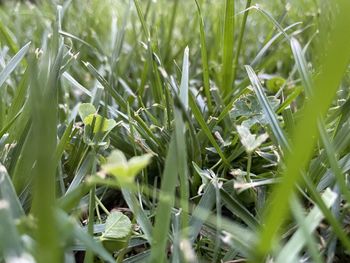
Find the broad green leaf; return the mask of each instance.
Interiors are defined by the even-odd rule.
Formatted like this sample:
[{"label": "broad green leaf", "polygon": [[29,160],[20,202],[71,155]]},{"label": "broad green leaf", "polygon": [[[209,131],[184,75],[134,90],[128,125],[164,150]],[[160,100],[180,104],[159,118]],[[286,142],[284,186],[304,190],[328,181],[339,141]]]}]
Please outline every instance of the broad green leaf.
[{"label": "broad green leaf", "polygon": [[103,170],[108,173],[118,177],[127,177],[128,175],[128,165],[127,160],[123,152],[114,149],[107,159],[107,163],[102,166]]},{"label": "broad green leaf", "polygon": [[90,103],[83,103],[79,105],[79,110],[78,108],[80,118],[84,121],[86,117],[87,117],[92,114],[95,114],[96,112],[96,108]]},{"label": "broad green leaf", "polygon": [[[230,117],[235,120],[241,117],[245,118],[244,119],[241,124],[249,128],[256,123],[263,125],[268,125],[268,120],[265,115],[261,107],[257,98],[251,94],[247,95],[244,95],[238,98],[234,103],[231,111],[230,112]],[[275,110],[279,107],[280,101],[273,96],[266,97],[267,98],[273,110]]]},{"label": "broad green leaf", "polygon": [[131,230],[132,226],[130,219],[122,213],[117,211],[113,211],[107,218],[105,226],[105,230],[101,237],[101,240],[112,239],[121,239],[126,238],[129,234]]},{"label": "broad green leaf", "polygon": [[[97,114],[91,114],[84,118],[84,121],[83,121],[85,125],[92,125],[94,121],[94,127],[93,132],[96,133],[100,131],[105,132],[110,131],[118,124],[112,119],[107,119]],[[95,118],[95,122],[94,120]]]}]

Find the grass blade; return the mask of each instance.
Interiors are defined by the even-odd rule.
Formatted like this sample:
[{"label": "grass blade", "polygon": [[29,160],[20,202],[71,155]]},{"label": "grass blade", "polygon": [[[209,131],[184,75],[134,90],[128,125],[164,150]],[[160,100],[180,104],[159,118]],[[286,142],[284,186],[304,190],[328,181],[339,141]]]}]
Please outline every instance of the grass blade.
[{"label": "grass blade", "polygon": [[159,197],[159,203],[157,208],[155,222],[155,226],[153,231],[152,250],[151,248],[150,262],[164,262],[166,257],[165,251],[168,239],[168,232],[170,224],[171,216],[171,211],[174,204],[175,198],[175,188],[178,175],[177,160],[176,147],[175,142],[175,137],[173,137],[170,144],[163,174],[163,178],[161,188],[161,193]]},{"label": "grass blade", "polygon": [[[320,62],[322,73],[315,78],[315,84],[318,88],[314,95],[310,100],[303,111],[304,115],[296,126],[294,133],[293,147],[291,153],[286,160],[286,169],[284,173],[284,179],[271,196],[271,200],[277,200],[268,208],[265,220],[265,224],[262,231],[257,251],[258,259],[260,259],[268,253],[276,236],[278,230],[287,217],[288,213],[287,205],[289,197],[293,194],[294,186],[300,179],[301,175],[300,170],[306,166],[311,156],[312,151],[317,135],[317,120],[319,116],[323,116],[327,110],[337,90],[346,68],[350,57],[350,36],[342,34],[346,29],[345,25],[350,23],[350,19],[347,13],[350,9],[350,3],[342,0],[338,2],[339,8],[337,8],[337,16],[334,17],[333,28],[329,33],[332,36],[333,42],[324,42],[322,48],[324,52]],[[342,53],[338,52],[340,50],[344,51]]]},{"label": "grass blade", "polygon": [[[295,232],[291,238],[279,253],[276,258],[276,262],[281,263],[290,263],[294,262],[299,253],[305,244],[306,239],[301,236],[306,235],[310,236],[316,228],[324,217],[322,212],[318,207],[314,207],[310,212],[304,219],[302,215],[295,215],[304,220],[305,221],[300,223],[304,224]],[[323,193],[322,197],[325,202],[327,208],[331,207],[336,199],[336,194],[329,189],[328,189]],[[294,212],[297,213],[298,208],[300,211],[300,205],[292,204],[292,209],[294,206]],[[295,198],[292,202],[296,202]],[[307,230],[307,233],[303,232]],[[298,206],[299,208],[295,207]]]},{"label": "grass blade", "polygon": [[279,123],[275,114],[263,90],[263,88],[257,76],[252,68],[248,65],[247,64],[246,69],[247,73],[257,97],[260,104],[262,108],[266,118],[277,141],[283,152],[289,151],[290,147],[288,142],[282,130],[279,125]]},{"label": "grass blade", "polygon": [[223,42],[222,65],[222,71],[221,82],[222,88],[221,86],[223,98],[225,98],[232,93],[232,85],[234,80],[233,77],[233,68],[234,50],[233,52],[234,43],[235,9],[235,5],[234,0],[226,0],[225,3],[224,29],[223,34]]},{"label": "grass blade", "polygon": [[18,52],[9,62],[3,70],[1,71],[0,76],[0,88],[1,88],[8,77],[15,69],[19,64],[23,58],[27,53],[29,49],[31,42],[29,42],[21,48]]},{"label": "grass blade", "polygon": [[199,23],[200,31],[201,52],[202,65],[203,73],[203,83],[205,95],[207,99],[208,103],[208,108],[210,112],[214,109],[213,108],[210,89],[210,79],[209,72],[208,57],[207,46],[204,28],[204,24],[203,17],[201,11],[200,4],[199,6],[198,0],[195,0],[200,21]]}]

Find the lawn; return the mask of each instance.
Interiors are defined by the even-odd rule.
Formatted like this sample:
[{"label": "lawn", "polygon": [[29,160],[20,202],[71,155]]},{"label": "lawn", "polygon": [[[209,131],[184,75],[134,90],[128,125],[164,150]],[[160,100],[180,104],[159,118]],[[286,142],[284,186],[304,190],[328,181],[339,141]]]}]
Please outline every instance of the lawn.
[{"label": "lawn", "polygon": [[350,168],[350,33],[350,2],[346,0],[240,0],[47,0],[25,1],[1,0],[0,5],[0,262],[10,263],[109,262],[169,262],[173,263],[218,262],[274,262],[278,263],[311,262],[350,262],[350,191],[348,179]]}]

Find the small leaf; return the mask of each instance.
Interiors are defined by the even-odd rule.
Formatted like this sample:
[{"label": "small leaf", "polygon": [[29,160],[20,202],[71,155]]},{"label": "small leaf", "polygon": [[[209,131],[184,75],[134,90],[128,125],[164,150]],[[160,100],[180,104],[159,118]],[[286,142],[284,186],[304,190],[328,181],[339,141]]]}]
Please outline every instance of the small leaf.
[{"label": "small leaf", "polygon": [[150,154],[145,154],[141,156],[136,156],[131,158],[128,162],[128,165],[130,174],[136,175],[149,164],[152,157],[152,155]]},{"label": "small leaf", "polygon": [[118,150],[114,150],[107,159],[107,163],[106,164],[102,166],[104,171],[111,174],[115,176],[121,176],[126,177],[128,172],[128,166],[126,158],[123,152],[122,152]]},{"label": "small leaf", "polygon": [[248,153],[250,153],[252,152],[262,144],[268,137],[269,136],[265,133],[258,136],[257,137],[254,133],[253,135],[248,128],[242,125],[237,125],[236,129],[237,129],[239,135],[242,143]]},{"label": "small leaf", "polygon": [[[242,96],[235,101],[232,109],[230,113],[230,117],[235,120],[241,117],[245,118],[244,119],[241,124],[249,128],[253,126],[256,122],[262,125],[267,125],[268,121],[265,116],[257,98],[251,94]],[[268,100],[273,109],[276,110],[280,104],[279,100],[273,96],[269,96]]]},{"label": "small leaf", "polygon": [[114,239],[122,239],[126,237],[127,237],[131,230],[132,225],[130,219],[122,213],[117,211],[113,211],[108,217],[106,221],[105,228],[105,230],[101,237],[101,240]]},{"label": "small leaf", "polygon": [[124,153],[118,150],[114,150],[111,154],[107,159],[107,163],[104,165],[102,167],[105,172],[113,175],[122,181],[127,182],[132,182],[137,174],[148,165],[151,159],[152,155],[150,154],[144,154],[146,155],[132,157],[128,162],[124,154]]},{"label": "small leaf", "polygon": [[94,127],[93,132],[96,133],[99,131],[106,132],[111,130],[117,125],[115,121],[112,119],[108,119],[104,118],[100,115],[93,113],[95,114],[91,114],[84,118],[83,121],[85,125],[92,125],[94,119],[95,117]]},{"label": "small leaf", "polygon": [[86,117],[92,114],[96,113],[96,108],[90,103],[83,103],[79,105],[79,110],[78,108],[80,118],[84,121]]}]

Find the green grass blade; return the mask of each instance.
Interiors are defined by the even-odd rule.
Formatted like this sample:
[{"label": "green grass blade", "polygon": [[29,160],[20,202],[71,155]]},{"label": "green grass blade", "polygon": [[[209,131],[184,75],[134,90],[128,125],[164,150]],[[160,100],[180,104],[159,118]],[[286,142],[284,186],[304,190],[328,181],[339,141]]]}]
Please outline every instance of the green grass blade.
[{"label": "green grass blade", "polygon": [[242,205],[242,204],[226,191],[224,189],[220,189],[221,197],[223,201],[225,206],[234,214],[238,217],[252,229],[256,229],[258,225],[258,221],[255,218],[249,211],[249,210]]},{"label": "green grass blade", "polygon": [[186,110],[188,109],[188,105],[189,83],[189,49],[190,48],[186,47],[184,53],[183,61],[182,74],[180,87],[180,91],[179,95],[180,99]]},{"label": "green grass blade", "polygon": [[197,237],[202,227],[202,226],[211,213],[211,212],[215,205],[215,188],[213,184],[209,183],[206,188],[201,198],[193,212],[192,215],[191,219],[189,224],[191,228],[190,235],[190,240],[193,244]]},{"label": "green grass blade", "polygon": [[245,10],[242,21],[238,38],[237,50],[235,54],[233,68],[233,81],[237,80],[236,79],[237,72],[239,59],[240,53],[241,53],[242,45],[243,40],[246,27],[247,18],[248,18],[249,9],[251,5],[252,0],[247,0]]},{"label": "green grass blade", "polygon": [[[297,217],[305,222],[299,222],[302,224],[299,229],[295,232],[291,238],[279,253],[276,258],[276,262],[281,263],[290,263],[294,262],[300,251],[301,251],[307,240],[306,238],[303,238],[303,235],[311,235],[324,217],[322,212],[318,207],[314,207],[305,218],[299,211],[300,209],[300,205],[294,204],[291,205],[296,217]],[[331,207],[336,199],[336,194],[329,189],[328,189],[323,193],[322,197],[327,207],[327,208]],[[292,202],[297,202],[295,198]],[[307,231],[306,233],[303,231]]]},{"label": "green grass blade", "polygon": [[137,200],[133,193],[128,190],[124,189],[122,189],[122,191],[124,198],[128,205],[128,206],[134,214],[139,225],[144,233],[146,238],[149,243],[152,243],[152,232],[154,231],[150,221],[141,206],[139,205]]},{"label": "green grass blade", "polygon": [[255,92],[259,102],[262,108],[266,118],[277,141],[283,152],[289,151],[290,147],[288,142],[280,126],[274,111],[269,103],[259,79],[258,78],[254,71],[251,67],[247,65],[246,68],[247,73]]},{"label": "green grass blade", "polygon": [[190,94],[189,100],[189,104],[192,111],[197,121],[201,127],[203,131],[218,153],[222,160],[225,165],[229,166],[229,163],[226,158],[220,147],[216,141],[204,119],[200,110],[198,107],[192,94]]},{"label": "green grass blade", "polygon": [[10,204],[6,201],[0,198],[0,235],[4,238],[1,238],[0,243],[0,259],[5,262],[33,262],[34,260],[29,254],[25,253],[21,241],[20,236],[14,224],[13,223],[13,219],[11,215],[10,208]]},{"label": "green grass blade", "polygon": [[1,71],[0,76],[0,88],[2,87],[4,83],[7,79],[10,74],[14,71],[19,64],[23,58],[27,53],[29,49],[31,42],[29,42],[21,48],[18,52],[8,63],[5,68]]},{"label": "green grass blade", "polygon": [[[324,121],[320,118],[318,121],[318,129],[320,134],[320,138],[325,149],[327,156],[329,162],[332,170],[337,179],[337,181],[344,196],[349,203],[350,201],[350,193],[347,188],[344,176],[341,169],[338,164],[337,155],[328,135]],[[314,92],[313,90],[314,88],[312,79],[311,74],[308,70],[306,60],[303,53],[302,49],[299,43],[296,39],[292,38],[291,41],[291,46],[296,62],[298,71],[301,77],[307,96],[310,97],[312,96]]]},{"label": "green grass blade", "polygon": [[210,86],[210,80],[209,71],[208,58],[207,43],[205,35],[204,24],[203,17],[201,11],[200,4],[199,6],[198,0],[195,0],[200,21],[199,23],[200,31],[201,54],[202,63],[203,77],[203,83],[205,95],[208,103],[208,108],[210,112],[213,110],[213,105],[211,97]]},{"label": "green grass blade", "polygon": [[298,71],[301,76],[301,77],[306,94],[308,97],[312,96],[313,92],[313,87],[312,78],[307,67],[307,63],[305,58],[301,47],[299,43],[296,39],[292,37],[290,43],[291,43],[291,47],[296,63]]},{"label": "green grass blade", "polygon": [[0,200],[6,201],[9,205],[9,209],[11,213],[11,215],[13,219],[17,219],[25,215],[25,214],[19,200],[13,185],[5,167],[1,164],[0,165]]},{"label": "green grass blade", "polygon": [[175,141],[175,137],[173,137],[170,143],[166,160],[162,179],[161,192],[159,199],[159,203],[156,211],[155,226],[153,232],[153,236],[151,253],[149,262],[164,262],[166,257],[166,247],[168,239],[168,233],[170,224],[171,216],[171,211],[174,204],[175,198],[175,190],[178,174],[177,161],[177,157]]},{"label": "green grass blade", "polygon": [[224,30],[223,28],[223,45],[222,62],[221,85],[222,92],[223,98],[225,98],[232,93],[232,85],[234,80],[233,77],[233,67],[234,51],[233,46],[234,48],[234,42],[235,10],[235,5],[234,0],[226,0],[225,3]]},{"label": "green grass blade", "polygon": [[[293,147],[291,153],[286,160],[286,168],[283,181],[275,190],[271,197],[271,200],[277,200],[268,208],[263,229],[261,234],[261,238],[258,245],[257,254],[260,259],[269,251],[280,227],[287,217],[288,213],[287,204],[289,198],[293,192],[295,184],[300,180],[301,175],[300,170],[306,166],[311,156],[311,153],[317,137],[317,120],[319,116],[323,116],[327,110],[332,100],[345,71],[350,57],[350,36],[343,34],[346,30],[346,25],[350,23],[350,19],[347,13],[350,9],[350,4],[346,1],[338,1],[337,15],[334,17],[333,30],[329,33],[332,37],[332,42],[326,42],[322,44],[323,55],[321,56],[320,65],[322,65],[321,72],[315,79],[315,84],[318,88],[303,110],[304,115],[300,120],[297,125],[294,132]],[[342,50],[341,54],[338,50]]]}]

